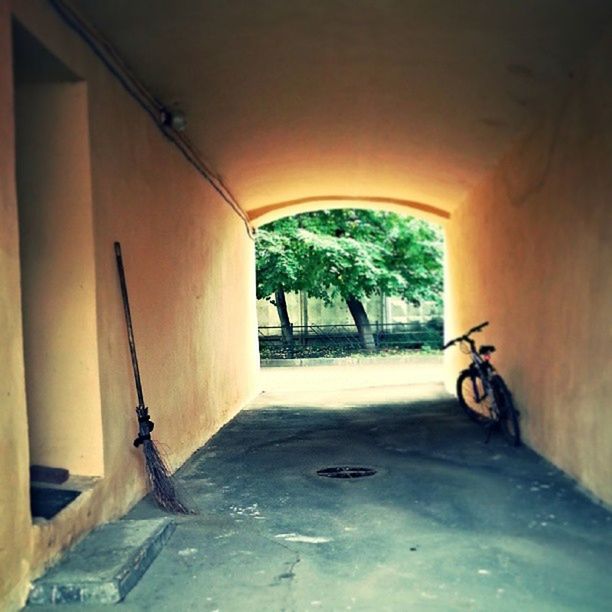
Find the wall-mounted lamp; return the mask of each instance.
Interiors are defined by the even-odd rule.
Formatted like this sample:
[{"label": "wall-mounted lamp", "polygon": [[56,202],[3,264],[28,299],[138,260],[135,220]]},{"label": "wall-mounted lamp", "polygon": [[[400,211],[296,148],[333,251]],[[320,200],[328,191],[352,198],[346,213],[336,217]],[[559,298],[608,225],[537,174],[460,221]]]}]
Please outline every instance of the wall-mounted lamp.
[{"label": "wall-mounted lamp", "polygon": [[161,123],[165,126],[173,129],[179,132],[186,130],[187,122],[185,116],[183,112],[179,110],[172,110],[165,109],[161,111]]}]

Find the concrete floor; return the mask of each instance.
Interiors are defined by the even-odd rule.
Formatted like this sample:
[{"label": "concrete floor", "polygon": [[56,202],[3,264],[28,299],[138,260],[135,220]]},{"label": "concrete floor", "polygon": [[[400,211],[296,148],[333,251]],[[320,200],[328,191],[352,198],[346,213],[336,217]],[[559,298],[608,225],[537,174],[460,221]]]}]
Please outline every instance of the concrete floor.
[{"label": "concrete floor", "polygon": [[[182,468],[176,478],[201,513],[195,517],[182,517],[171,540],[119,609],[164,611],[449,610],[611,610],[612,515],[586,498],[560,472],[526,448],[513,449],[498,435],[485,446],[483,432],[459,413],[456,402],[442,390],[439,366],[433,362],[422,365],[404,364],[350,367],[276,368],[263,371],[266,392],[221,431]],[[333,480],[316,476],[317,469],[335,465],[370,466],[379,471],[375,476],[353,480]],[[162,514],[146,499],[134,509],[129,518],[153,517]]]}]

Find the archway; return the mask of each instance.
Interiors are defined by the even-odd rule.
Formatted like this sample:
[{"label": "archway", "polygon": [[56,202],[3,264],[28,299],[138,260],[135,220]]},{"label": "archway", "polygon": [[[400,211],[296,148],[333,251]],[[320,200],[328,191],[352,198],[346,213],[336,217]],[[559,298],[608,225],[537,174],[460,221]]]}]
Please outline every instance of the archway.
[{"label": "archway", "polygon": [[262,205],[249,212],[249,218],[254,227],[259,227],[270,222],[287,216],[329,208],[357,208],[388,211],[406,215],[411,215],[437,223],[443,223],[449,219],[451,215],[448,211],[440,207],[424,203],[398,198],[378,196],[328,195],[326,196],[313,196]]},{"label": "archway", "polygon": [[[350,205],[351,201],[328,200],[325,205],[315,197],[272,211],[278,220],[261,226],[256,236],[256,253],[258,314],[261,355],[265,360],[317,357],[347,357],[363,352],[371,356],[419,349],[438,350],[442,347],[443,317],[444,235],[440,224],[408,214],[409,208],[380,198],[367,202],[358,200],[359,208]],[[291,211],[304,204],[314,210],[291,215]]]}]

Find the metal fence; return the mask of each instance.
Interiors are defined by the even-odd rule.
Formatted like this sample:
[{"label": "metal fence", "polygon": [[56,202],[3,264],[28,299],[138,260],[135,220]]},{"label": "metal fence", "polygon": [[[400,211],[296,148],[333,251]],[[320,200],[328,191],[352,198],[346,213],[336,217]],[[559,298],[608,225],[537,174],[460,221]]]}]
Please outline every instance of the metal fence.
[{"label": "metal fence", "polygon": [[[290,357],[294,353],[309,352],[314,355],[320,352],[350,353],[361,349],[360,339],[355,325],[311,325],[305,326],[291,325],[293,340],[292,346],[283,337],[281,326],[262,326],[258,328],[260,351],[268,357]],[[393,348],[400,349],[418,349],[424,347],[432,349],[441,348],[443,336],[442,319],[434,318],[424,322],[398,323],[372,323],[371,328],[377,349]]]}]

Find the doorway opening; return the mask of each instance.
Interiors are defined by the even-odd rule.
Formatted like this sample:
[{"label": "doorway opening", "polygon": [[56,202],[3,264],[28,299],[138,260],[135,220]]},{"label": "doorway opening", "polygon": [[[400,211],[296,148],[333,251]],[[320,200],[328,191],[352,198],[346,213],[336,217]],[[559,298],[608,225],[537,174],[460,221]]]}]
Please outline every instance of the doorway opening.
[{"label": "doorway opening", "polygon": [[353,357],[440,351],[443,343],[444,235],[440,226],[415,218],[383,210],[345,209],[322,210],[286,217],[262,226],[258,232],[256,244],[259,341],[261,360],[321,357]]},{"label": "doorway opening", "polygon": [[17,193],[19,224],[22,314],[30,463],[32,517],[52,518],[103,474],[103,446],[96,318],[94,245],[92,213],[87,96],[87,85],[18,22],[13,20],[13,35]]}]

